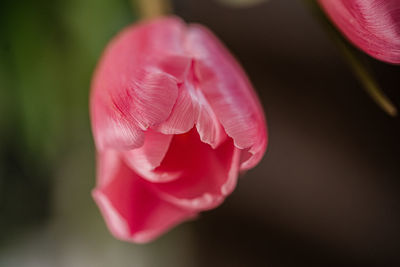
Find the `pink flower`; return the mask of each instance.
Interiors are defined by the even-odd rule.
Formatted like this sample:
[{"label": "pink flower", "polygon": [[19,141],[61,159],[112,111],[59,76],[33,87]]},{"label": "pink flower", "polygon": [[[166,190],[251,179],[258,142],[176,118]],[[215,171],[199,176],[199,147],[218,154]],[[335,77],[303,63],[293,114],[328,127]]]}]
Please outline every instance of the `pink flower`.
[{"label": "pink flower", "polygon": [[236,184],[239,171],[252,168],[259,162],[265,152],[267,140],[265,121],[262,108],[250,83],[240,66],[227,50],[209,30],[199,25],[186,25],[177,17],[166,17],[132,26],[122,31],[107,47],[94,75],[91,98],[91,118],[98,159],[97,185],[92,193],[111,231],[118,239],[136,242],[146,242],[155,238],[176,224],[196,216],[199,212],[217,207],[232,192]]},{"label": "pink flower", "polygon": [[349,40],[361,49],[373,57],[386,62],[400,64],[400,0],[319,0],[320,4],[331,19]]}]

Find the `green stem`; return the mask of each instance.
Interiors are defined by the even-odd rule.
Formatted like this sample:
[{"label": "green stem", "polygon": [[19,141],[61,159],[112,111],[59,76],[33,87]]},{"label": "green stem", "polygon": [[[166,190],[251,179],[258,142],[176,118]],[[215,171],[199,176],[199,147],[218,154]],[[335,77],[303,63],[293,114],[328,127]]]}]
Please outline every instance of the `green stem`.
[{"label": "green stem", "polygon": [[148,19],[153,18],[167,14],[171,12],[171,5],[169,0],[132,0],[134,1],[134,5],[138,7],[140,14],[141,18],[144,19]]},{"label": "green stem", "polygon": [[392,116],[397,116],[397,109],[387,96],[383,92],[375,80],[369,72],[356,56],[356,55],[349,50],[347,46],[342,43],[338,43],[345,57],[345,58],[355,74],[363,85],[365,90],[376,103],[378,105],[387,113]]}]

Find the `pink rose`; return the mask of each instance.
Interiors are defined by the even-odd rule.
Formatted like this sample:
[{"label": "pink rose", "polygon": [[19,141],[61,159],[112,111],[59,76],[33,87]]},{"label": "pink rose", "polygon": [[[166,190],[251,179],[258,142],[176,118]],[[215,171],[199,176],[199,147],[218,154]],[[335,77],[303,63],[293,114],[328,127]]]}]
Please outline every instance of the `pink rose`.
[{"label": "pink rose", "polygon": [[386,62],[400,64],[400,0],[319,0],[320,4],[331,19],[349,40],[361,49],[373,57]]},{"label": "pink rose", "polygon": [[93,79],[91,98],[91,120],[98,158],[97,185],[92,194],[101,211],[111,232],[119,239],[136,242],[146,242],[155,238],[176,224],[193,217],[202,211],[215,208],[232,192],[236,184],[239,171],[252,168],[259,162],[265,151],[267,142],[266,127],[263,111],[255,92],[241,67],[214,35],[201,25],[186,25],[177,17],[165,17],[131,26],[122,31],[107,47],[99,63]]}]

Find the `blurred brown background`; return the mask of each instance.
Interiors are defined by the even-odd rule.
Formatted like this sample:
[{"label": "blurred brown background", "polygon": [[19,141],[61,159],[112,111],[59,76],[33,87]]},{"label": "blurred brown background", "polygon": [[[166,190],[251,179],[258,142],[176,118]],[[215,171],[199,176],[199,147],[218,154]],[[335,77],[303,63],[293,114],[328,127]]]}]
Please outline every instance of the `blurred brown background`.
[{"label": "blurred brown background", "polygon": [[[136,19],[135,10],[129,1],[104,0],[6,1],[1,3],[0,95],[0,266],[308,266],[400,266],[400,141],[400,119],[387,116],[366,94],[330,38],[301,0],[271,0],[241,8],[233,7],[216,0],[173,0],[174,13],[188,21],[202,23],[214,31],[243,64],[260,96],[266,112],[269,130],[269,151],[260,164],[240,179],[237,189],[218,209],[205,213],[197,220],[179,226],[153,243],[139,246],[118,241],[110,235],[90,195],[95,180],[94,167],[94,150],[91,137],[87,106],[91,74],[97,59],[108,40],[123,27]],[[400,107],[399,68],[364,57],[387,95]]]}]

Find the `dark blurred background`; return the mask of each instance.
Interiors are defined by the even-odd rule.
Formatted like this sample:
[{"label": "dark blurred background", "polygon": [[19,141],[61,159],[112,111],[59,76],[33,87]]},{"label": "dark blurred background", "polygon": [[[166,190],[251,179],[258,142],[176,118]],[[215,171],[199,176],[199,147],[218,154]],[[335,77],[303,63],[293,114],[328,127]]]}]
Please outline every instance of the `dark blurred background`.
[{"label": "dark blurred background", "polygon": [[[217,209],[203,214],[198,220],[182,224],[153,243],[138,245],[120,242],[110,235],[90,195],[90,190],[95,185],[94,150],[88,114],[88,96],[93,68],[106,43],[122,28],[138,19],[138,12],[129,0],[3,0],[0,6],[0,266],[278,266],[400,266],[400,119],[389,117],[368,97],[329,35],[301,0],[250,1],[252,5],[231,5],[226,2],[245,2],[245,0],[172,0],[174,12],[189,22],[199,22],[211,28],[231,50],[244,66],[260,96],[266,112],[269,130],[269,150],[260,164],[241,178],[235,192]],[[399,108],[400,104],[400,67],[388,65],[364,56],[365,61],[386,93]]]}]

